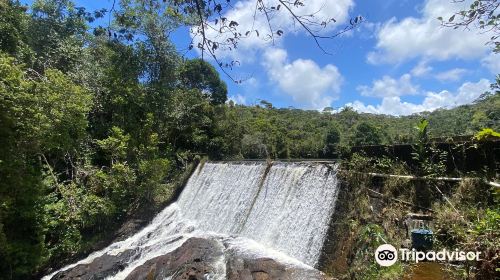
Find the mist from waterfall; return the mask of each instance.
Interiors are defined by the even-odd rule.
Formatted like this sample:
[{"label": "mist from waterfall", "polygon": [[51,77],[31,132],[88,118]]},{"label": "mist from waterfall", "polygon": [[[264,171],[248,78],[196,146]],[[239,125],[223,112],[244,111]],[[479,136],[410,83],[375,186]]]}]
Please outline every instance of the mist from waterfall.
[{"label": "mist from waterfall", "polygon": [[[91,263],[94,259],[105,254],[116,255],[127,250],[135,250],[125,269],[107,279],[123,279],[136,268],[148,260],[175,250],[189,237],[202,236],[217,236],[224,239],[226,243],[242,251],[280,259],[285,262],[315,266],[318,262],[334,209],[338,191],[336,171],[336,165],[313,163],[291,163],[275,162],[271,164],[263,162],[208,162],[198,166],[187,183],[177,202],[170,205],[157,215],[149,225],[136,234],[123,241],[117,242],[100,251],[93,253],[85,259],[62,269],[68,269],[79,264]],[[224,275],[224,264],[221,260],[219,275]],[[42,278],[50,279],[56,273]]]}]

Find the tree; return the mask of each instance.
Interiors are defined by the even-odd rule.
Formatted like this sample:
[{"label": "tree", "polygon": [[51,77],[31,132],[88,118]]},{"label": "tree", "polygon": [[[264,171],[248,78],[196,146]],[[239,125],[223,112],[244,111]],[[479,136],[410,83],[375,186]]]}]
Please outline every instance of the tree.
[{"label": "tree", "polygon": [[263,137],[262,133],[257,133],[255,134],[245,134],[241,140],[244,158],[259,159],[267,158],[269,155],[266,145],[263,142]]},{"label": "tree", "polygon": [[[2,136],[0,142],[0,222],[1,226],[0,237],[7,241],[1,252],[2,259],[0,269],[7,272],[15,278],[24,279],[33,273],[43,259],[45,247],[44,238],[45,225],[43,205],[44,197],[47,191],[52,191],[64,197],[64,193],[53,167],[57,165],[66,172],[67,178],[72,178],[75,172],[72,163],[76,161],[77,152],[83,144],[87,127],[87,115],[90,109],[90,94],[72,82],[61,71],[46,69],[46,76],[32,76],[11,57],[0,53],[0,131]],[[55,184],[47,184],[48,180]]]},{"label": "tree", "polygon": [[81,62],[83,57],[83,50],[87,29],[86,20],[70,0],[36,0],[32,6],[32,21],[28,29],[28,38],[30,46],[36,54],[36,58],[33,68],[42,74],[45,69],[51,68],[58,69],[65,73],[75,69]]},{"label": "tree", "polygon": [[37,145],[26,138],[36,132],[37,123],[33,118],[32,110],[25,105],[31,104],[34,97],[30,92],[30,83],[25,79],[22,69],[14,64],[15,59],[0,53],[0,175],[0,238],[2,242],[0,246],[0,273],[9,277],[13,274],[16,279],[27,278],[35,269],[40,262],[43,250],[43,235],[42,208],[37,204],[43,192],[40,166],[33,156],[39,150],[31,148]]},{"label": "tree", "polygon": [[374,126],[366,122],[361,122],[356,126],[354,136],[353,142],[355,146],[366,145],[378,145],[382,143],[382,137],[378,129]]},{"label": "tree", "polygon": [[[303,29],[315,42],[320,50],[327,53],[322,44],[322,40],[335,38],[359,25],[364,20],[360,15],[351,19],[347,25],[338,32],[327,34],[323,31],[328,25],[335,24],[336,20],[333,15],[327,18],[318,18],[317,11],[304,13],[299,12],[309,5],[306,1],[301,0],[291,1],[287,0],[267,1],[255,0],[254,11],[254,17],[263,16],[267,22],[266,27],[241,27],[236,18],[228,18],[226,11],[232,7],[232,0],[155,0],[151,1],[137,0],[122,0],[119,5],[124,8],[116,13],[117,22],[120,23],[116,32],[109,31],[109,35],[130,39],[134,32],[127,32],[129,28],[136,29],[140,27],[155,27],[157,22],[168,22],[180,25],[187,25],[194,37],[193,41],[189,44],[189,49],[197,48],[201,53],[202,60],[207,56],[213,59],[224,73],[236,83],[242,82],[233,78],[226,70],[237,65],[238,61],[223,62],[218,55],[219,50],[233,50],[237,48],[240,41],[250,37],[255,36],[274,42],[276,37],[281,37],[285,33],[272,20],[276,15],[285,13],[292,18],[294,24]],[[151,41],[156,50],[160,50],[157,43],[165,40],[169,33],[162,35],[164,40],[155,40]],[[144,18],[140,11],[144,11],[148,14],[148,18]],[[157,35],[158,28],[154,28]],[[216,35],[212,35],[214,30]]]},{"label": "tree", "polygon": [[29,23],[29,18],[26,12],[27,8],[23,6],[17,1],[9,0],[5,1],[0,1],[0,49],[12,56],[17,57],[27,63],[31,55],[29,48],[26,43],[26,33]]},{"label": "tree", "polygon": [[334,111],[333,107],[326,107],[323,109],[323,113],[330,114]]},{"label": "tree", "polygon": [[[175,82],[175,70],[180,61],[180,59],[175,47],[169,39],[169,34],[184,22],[182,18],[171,13],[171,1],[127,0],[122,0],[120,3],[120,10],[115,12],[113,26],[118,30],[112,35],[116,40],[123,40],[127,45],[131,42],[135,43],[145,67],[142,74],[142,78],[148,81],[150,85],[154,86],[156,90],[162,90],[173,87]],[[112,31],[108,31],[110,36]]]},{"label": "tree", "polygon": [[172,92],[167,107],[168,113],[166,121],[167,132],[164,136],[164,140],[169,142],[172,146],[181,151],[192,150],[203,152],[207,152],[209,137],[212,136],[212,131],[214,128],[213,117],[213,108],[208,101],[198,89],[192,89],[188,90],[182,89],[177,89]]},{"label": "tree", "polygon": [[269,102],[265,100],[260,100],[260,102],[259,103],[265,107],[263,108],[272,109],[273,107],[272,103]]},{"label": "tree", "polygon": [[348,106],[342,109],[339,114],[340,119],[342,120],[341,123],[344,123],[348,125],[349,126],[353,126],[356,121],[358,120],[359,116],[359,115],[352,107],[348,107]]},{"label": "tree", "polygon": [[213,105],[224,104],[227,100],[227,86],[220,78],[215,68],[205,61],[200,59],[186,60],[180,68],[179,73],[180,84],[185,88],[192,88],[199,89],[210,101]]},{"label": "tree", "polygon": [[[497,10],[500,4],[497,0],[474,0],[468,9],[457,12],[447,19],[443,19],[443,17],[438,18],[441,22],[443,26],[450,27],[455,29],[462,28],[468,29],[473,25],[478,27],[483,32],[488,32],[492,34],[489,43],[494,45],[494,52],[500,52],[500,43],[498,39],[500,35],[500,15]],[[455,0],[452,2],[462,3],[466,0]]]},{"label": "tree", "polygon": [[331,156],[335,155],[338,151],[338,145],[340,144],[341,136],[339,128],[337,126],[333,125],[328,130],[326,134],[325,141],[325,154]]},{"label": "tree", "polygon": [[497,93],[497,96],[500,92],[500,74],[497,74],[495,78],[495,83],[492,83],[490,86],[491,90],[493,90],[496,95]]}]

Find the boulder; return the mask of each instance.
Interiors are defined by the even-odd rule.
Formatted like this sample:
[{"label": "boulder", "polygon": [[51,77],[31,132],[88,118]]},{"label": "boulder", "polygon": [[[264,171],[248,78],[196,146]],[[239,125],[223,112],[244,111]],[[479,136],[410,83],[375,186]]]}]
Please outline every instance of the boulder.
[{"label": "boulder", "polygon": [[[269,257],[257,257],[262,254],[245,254],[238,250],[234,250],[219,238],[191,237],[175,250],[166,254],[150,259],[136,268],[124,279],[129,280],[161,280],[165,279],[178,280],[197,280],[214,279],[243,280],[271,280],[275,279],[284,280],[323,280],[330,279],[321,272],[313,268],[303,265],[291,265]],[[87,280],[102,279],[121,271],[125,268],[127,263],[140,257],[140,252],[133,250],[127,250],[115,256],[105,254],[88,264],[81,264],[65,271],[57,273],[52,279],[76,279]]]},{"label": "boulder", "polygon": [[53,280],[58,279],[62,279],[66,280],[73,279],[86,280],[103,279],[108,276],[113,275],[124,269],[129,261],[138,255],[135,250],[128,250],[118,254],[115,256],[106,254],[96,258],[91,263],[87,264],[79,264],[74,267],[64,271],[60,271],[51,278]]},{"label": "boulder", "polygon": [[199,238],[190,238],[175,250],[169,253],[149,260],[135,269],[127,276],[126,280],[139,279],[164,279],[168,277],[172,277],[172,279],[187,279],[191,280],[198,279],[206,279],[205,275],[215,274],[217,267],[217,261],[223,257],[224,252],[224,248],[218,240]]}]

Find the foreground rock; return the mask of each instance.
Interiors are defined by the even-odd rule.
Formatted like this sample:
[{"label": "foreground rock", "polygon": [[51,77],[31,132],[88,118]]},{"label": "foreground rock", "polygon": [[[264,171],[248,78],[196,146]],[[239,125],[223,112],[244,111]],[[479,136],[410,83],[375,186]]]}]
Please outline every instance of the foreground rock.
[{"label": "foreground rock", "polygon": [[137,256],[135,250],[127,250],[115,256],[106,254],[97,258],[92,262],[88,264],[80,264],[68,270],[59,272],[52,277],[53,280],[58,279],[77,279],[86,280],[103,279],[109,276],[113,275],[122,270],[126,267],[127,263],[135,257],[133,256]]},{"label": "foreground rock", "polygon": [[[265,280],[272,279],[291,280],[328,279],[323,273],[304,265],[290,265],[268,257],[259,257],[254,254],[244,254],[236,250],[218,238],[192,238],[188,239],[177,249],[167,254],[149,260],[134,269],[125,279],[129,280],[142,279],[169,279],[176,280],[217,279],[240,280]],[[125,261],[130,261],[136,254],[132,250],[123,252],[116,256],[105,255],[95,259],[91,264],[79,265],[73,268],[55,275],[52,279],[80,279],[84,280],[97,279],[102,279],[125,269]]]},{"label": "foreground rock", "polygon": [[137,279],[164,279],[173,276],[173,279],[204,279],[205,275],[217,275],[217,261],[224,258],[223,253],[224,249],[219,242],[215,240],[196,238],[189,238],[183,245],[172,252],[149,260],[145,263],[134,270],[127,276],[126,280]]}]

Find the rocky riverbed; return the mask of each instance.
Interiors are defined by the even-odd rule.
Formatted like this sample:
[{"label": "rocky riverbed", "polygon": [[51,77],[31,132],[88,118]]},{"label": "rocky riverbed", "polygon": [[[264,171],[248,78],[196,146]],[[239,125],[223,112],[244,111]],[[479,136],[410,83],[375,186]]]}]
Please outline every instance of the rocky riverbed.
[{"label": "rocky riverbed", "polygon": [[126,264],[141,256],[132,250],[125,250],[116,255],[105,254],[94,259],[91,263],[78,265],[65,271],[58,272],[50,279],[79,279],[84,280],[103,279],[110,276],[122,275],[124,279],[130,280],[141,279],[159,279],[185,280],[208,279],[249,280],[282,279],[286,280],[319,279],[317,280],[330,279],[321,272],[292,259],[284,259],[277,255],[267,255],[260,252],[258,248],[245,248],[239,247],[243,239],[215,237],[190,237],[181,246],[171,252],[148,260],[134,269],[129,273],[123,274]]}]

